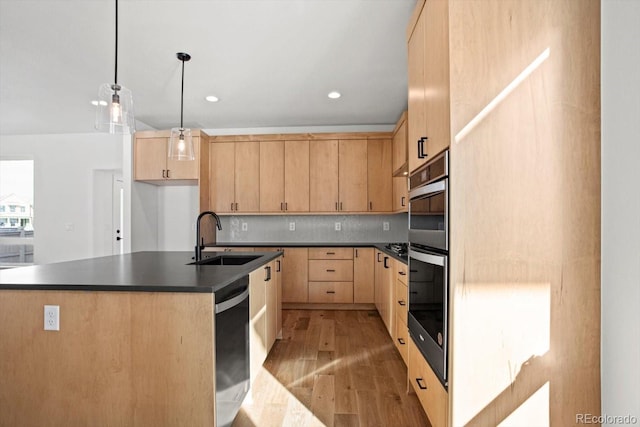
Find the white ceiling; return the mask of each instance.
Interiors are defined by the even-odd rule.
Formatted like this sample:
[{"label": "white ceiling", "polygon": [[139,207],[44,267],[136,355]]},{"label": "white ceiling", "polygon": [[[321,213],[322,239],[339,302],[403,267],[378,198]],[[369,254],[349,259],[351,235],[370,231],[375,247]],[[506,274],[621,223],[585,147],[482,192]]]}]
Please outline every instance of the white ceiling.
[{"label": "white ceiling", "polygon": [[[153,128],[166,129],[177,126],[180,118],[180,62],[174,54],[181,51],[191,54],[192,60],[185,64],[184,126],[206,129],[301,126],[393,124],[407,105],[406,27],[416,0],[119,0],[119,39],[118,82],[133,91],[136,119]],[[94,107],[90,104],[102,83],[114,83],[115,0],[0,0],[0,134],[93,133]],[[344,94],[339,100],[330,100],[326,95],[333,89]],[[210,94],[218,95],[220,102],[211,104],[203,99]]]}]

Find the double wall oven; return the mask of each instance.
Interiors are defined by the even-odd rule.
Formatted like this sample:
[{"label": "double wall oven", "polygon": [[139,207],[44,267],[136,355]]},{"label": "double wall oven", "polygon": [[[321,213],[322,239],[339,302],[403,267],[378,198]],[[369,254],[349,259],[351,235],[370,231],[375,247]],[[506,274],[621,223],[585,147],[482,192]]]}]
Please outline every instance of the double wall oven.
[{"label": "double wall oven", "polygon": [[409,240],[408,262],[409,266],[409,301],[408,326],[410,335],[433,370],[445,387],[448,383],[447,372],[448,315],[449,285],[448,279],[449,225],[448,205],[449,201],[449,152],[445,151],[410,175]]}]

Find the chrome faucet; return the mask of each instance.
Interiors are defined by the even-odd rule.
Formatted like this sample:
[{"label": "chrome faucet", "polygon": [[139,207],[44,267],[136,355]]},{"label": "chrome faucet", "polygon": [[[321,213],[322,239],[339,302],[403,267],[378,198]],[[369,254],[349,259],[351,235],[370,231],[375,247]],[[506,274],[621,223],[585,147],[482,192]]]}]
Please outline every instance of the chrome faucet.
[{"label": "chrome faucet", "polygon": [[216,221],[216,226],[218,230],[222,230],[220,219],[217,214],[211,211],[204,211],[198,215],[196,223],[196,235],[195,258],[195,262],[201,261],[202,257],[202,251],[205,247],[204,242],[204,238],[201,238],[200,233],[200,222],[202,218],[207,215],[210,215],[214,217]]}]

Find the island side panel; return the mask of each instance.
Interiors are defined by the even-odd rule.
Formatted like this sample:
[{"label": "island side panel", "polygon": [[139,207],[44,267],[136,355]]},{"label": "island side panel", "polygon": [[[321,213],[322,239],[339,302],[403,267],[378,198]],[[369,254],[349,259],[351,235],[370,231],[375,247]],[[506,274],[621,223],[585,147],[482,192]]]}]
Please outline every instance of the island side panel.
[{"label": "island side panel", "polygon": [[[215,425],[214,295],[209,293],[100,292],[70,291],[3,290],[0,294],[0,425],[183,425]],[[60,331],[44,331],[43,305],[60,305]]]}]

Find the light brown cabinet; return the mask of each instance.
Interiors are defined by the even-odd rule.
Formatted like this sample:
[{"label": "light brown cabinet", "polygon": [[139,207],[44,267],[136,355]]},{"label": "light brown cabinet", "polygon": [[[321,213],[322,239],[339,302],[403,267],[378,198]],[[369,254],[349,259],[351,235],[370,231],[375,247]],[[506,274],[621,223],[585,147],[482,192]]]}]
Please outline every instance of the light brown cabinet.
[{"label": "light brown cabinet", "polygon": [[367,197],[368,181],[367,173],[368,173],[367,161],[368,157],[368,143],[366,139],[359,140],[340,140],[338,162],[339,170],[338,179],[339,187],[338,210],[342,212],[365,212],[369,210]]},{"label": "light brown cabinet", "polygon": [[[144,131],[134,133],[134,179],[138,181],[144,181],[156,184],[162,184],[182,181],[189,184],[197,184],[200,177],[200,169],[199,165],[201,137],[199,131],[195,131],[193,137],[195,156],[195,160],[189,161],[180,161],[169,159],[168,154],[169,131]],[[205,141],[207,136],[202,134]]]},{"label": "light brown cabinet", "polygon": [[282,272],[281,276],[282,298],[282,303],[307,303],[309,298],[308,293],[308,248],[281,248],[285,255],[282,259]]},{"label": "light brown cabinet", "polygon": [[393,132],[393,155],[392,170],[394,176],[399,176],[407,172],[408,167],[407,162],[407,111],[405,111],[399,119]]},{"label": "light brown cabinet", "polygon": [[395,291],[394,282],[394,265],[395,261],[391,257],[376,249],[375,258],[375,277],[374,281],[375,287],[375,304],[377,309],[390,336],[394,337],[394,329],[395,319],[393,299]]},{"label": "light brown cabinet", "polygon": [[354,248],[353,251],[354,268],[353,281],[353,303],[374,303],[375,299],[374,294],[374,248]]},{"label": "light brown cabinet", "polygon": [[[371,210],[372,205],[369,201],[368,184],[369,162],[368,151],[369,144],[376,140],[358,139],[348,140],[324,140],[310,141],[310,158],[309,162],[310,176],[310,212],[366,212]],[[390,147],[377,149],[377,144],[372,156],[372,162],[381,163],[386,160],[390,161]],[[378,200],[385,200],[385,195],[376,195],[375,204],[385,208],[386,203]],[[380,173],[380,177],[375,177],[375,180],[384,180],[387,173],[390,178],[390,166]],[[386,195],[390,194],[391,189],[389,180],[389,185],[384,184],[382,188],[388,188]]]},{"label": "light brown cabinet", "polygon": [[260,212],[268,213],[273,212],[287,212],[292,213],[309,211],[309,141],[260,141],[260,182],[259,186],[260,196]]},{"label": "light brown cabinet", "polygon": [[353,248],[311,248],[309,251],[309,303],[353,303],[353,275],[354,271],[353,252]]},{"label": "light brown cabinet", "polygon": [[310,212],[335,212],[339,210],[338,199],[338,140],[314,140],[310,142],[310,156],[309,161],[310,183],[309,193],[310,197]]},{"label": "light brown cabinet", "polygon": [[408,40],[408,75],[409,81],[408,124],[409,172],[413,171],[450,145],[450,99],[449,76],[449,59],[448,0],[426,0]]},{"label": "light brown cabinet", "polygon": [[218,213],[258,212],[260,205],[260,143],[255,141],[247,141],[245,142],[219,142],[210,144],[209,150],[210,154],[210,169],[211,173],[210,186],[210,207]]},{"label": "light brown cabinet", "polygon": [[391,139],[370,139],[367,145],[367,176],[368,210],[372,212],[390,212],[392,209],[392,157],[393,148]]},{"label": "light brown cabinet", "polygon": [[395,292],[393,303],[395,307],[395,317],[394,342],[405,363],[408,364],[408,329],[407,325],[408,307],[408,296],[407,275],[407,266],[402,263],[396,262]]},{"label": "light brown cabinet", "polygon": [[280,267],[281,257],[259,268],[249,274],[250,309],[250,335],[249,339],[250,353],[250,369],[251,382],[252,384],[275,341],[277,337],[281,335],[282,320],[281,315],[281,303],[278,299],[280,283]]},{"label": "light brown cabinet", "polygon": [[409,340],[408,347],[408,372],[409,382],[411,386],[416,393],[433,427],[443,427],[447,425],[448,411],[448,394],[412,340]]},{"label": "light brown cabinet", "polygon": [[405,111],[397,123],[393,135],[393,188],[392,192],[393,201],[392,210],[395,212],[408,212],[408,173],[407,144],[407,112]]}]

